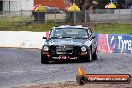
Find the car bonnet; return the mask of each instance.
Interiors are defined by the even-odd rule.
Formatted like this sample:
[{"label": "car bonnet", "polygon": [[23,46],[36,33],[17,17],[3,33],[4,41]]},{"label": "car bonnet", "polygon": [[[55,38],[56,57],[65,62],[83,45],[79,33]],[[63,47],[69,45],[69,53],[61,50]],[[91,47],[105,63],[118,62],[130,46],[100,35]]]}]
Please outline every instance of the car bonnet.
[{"label": "car bonnet", "polygon": [[51,39],[47,41],[47,45],[76,45],[80,46],[84,45],[89,46],[90,42],[88,39]]}]

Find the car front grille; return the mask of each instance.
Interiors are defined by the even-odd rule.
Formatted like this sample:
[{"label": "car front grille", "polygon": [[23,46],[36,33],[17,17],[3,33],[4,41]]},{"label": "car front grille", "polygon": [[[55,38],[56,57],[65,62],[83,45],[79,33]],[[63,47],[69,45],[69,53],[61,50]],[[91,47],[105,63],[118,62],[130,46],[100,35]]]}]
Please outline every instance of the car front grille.
[{"label": "car front grille", "polygon": [[50,46],[50,51],[52,55],[56,54],[56,46],[52,46],[54,45]]},{"label": "car front grille", "polygon": [[73,46],[56,46],[56,53],[59,54],[72,54],[73,52]]}]

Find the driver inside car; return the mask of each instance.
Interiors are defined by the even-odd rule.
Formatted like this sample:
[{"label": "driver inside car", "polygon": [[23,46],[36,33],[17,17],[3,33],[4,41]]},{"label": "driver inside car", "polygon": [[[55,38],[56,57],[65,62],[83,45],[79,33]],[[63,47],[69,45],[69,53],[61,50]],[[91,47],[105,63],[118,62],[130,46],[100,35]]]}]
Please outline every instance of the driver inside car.
[{"label": "driver inside car", "polygon": [[63,34],[62,30],[58,29],[60,30],[56,30],[55,33],[54,37],[63,37],[62,34]]},{"label": "driver inside car", "polygon": [[78,37],[80,37],[87,38],[88,36],[86,32],[82,30],[78,32]]}]

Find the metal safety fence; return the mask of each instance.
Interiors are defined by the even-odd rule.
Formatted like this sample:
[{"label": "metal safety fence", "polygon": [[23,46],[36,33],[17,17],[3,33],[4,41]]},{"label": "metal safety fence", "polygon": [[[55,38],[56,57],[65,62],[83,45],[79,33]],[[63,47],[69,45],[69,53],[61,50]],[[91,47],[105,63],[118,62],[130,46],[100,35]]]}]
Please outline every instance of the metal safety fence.
[{"label": "metal safety fence", "polygon": [[[132,9],[95,9],[91,10],[78,12],[67,12],[63,11],[59,12],[54,11],[52,12],[43,12],[45,13],[40,15],[39,11],[38,13],[33,13],[35,12],[27,10],[13,11],[1,11],[0,14],[0,21],[4,21],[17,22],[21,22],[30,21],[34,22],[35,21],[52,22],[74,22],[72,23],[81,22],[85,23],[89,22],[93,22],[106,23],[126,23],[131,24],[132,22]],[[43,15],[45,16],[43,18],[39,18]]]}]

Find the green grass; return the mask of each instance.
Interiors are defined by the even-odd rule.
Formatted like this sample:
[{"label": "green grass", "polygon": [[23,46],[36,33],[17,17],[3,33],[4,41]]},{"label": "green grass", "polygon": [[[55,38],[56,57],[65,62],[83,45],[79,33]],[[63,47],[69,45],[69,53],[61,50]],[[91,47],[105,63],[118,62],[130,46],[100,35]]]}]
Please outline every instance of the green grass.
[{"label": "green grass", "polygon": [[92,24],[92,26],[91,26],[94,32],[96,32],[104,34],[132,34],[132,24]]},{"label": "green grass", "polygon": [[28,21],[32,19],[30,16],[22,16],[24,17],[18,16],[0,16],[0,21],[3,22],[1,21],[12,22],[19,22]]},{"label": "green grass", "polygon": [[49,31],[49,29],[50,29],[57,24],[54,23],[49,23],[51,22],[47,23],[32,23],[28,25],[16,23],[14,22],[0,22],[0,31],[33,31],[40,32]]},{"label": "green grass", "polygon": [[[26,25],[20,24],[22,25],[17,25],[19,24],[15,22],[5,21],[0,21],[0,31],[31,31],[42,32],[49,31],[52,27],[57,25],[58,24],[53,22],[39,23],[33,23]],[[102,34],[132,34],[132,25],[130,24],[98,24],[92,23],[90,26],[93,32],[96,32]]]}]

